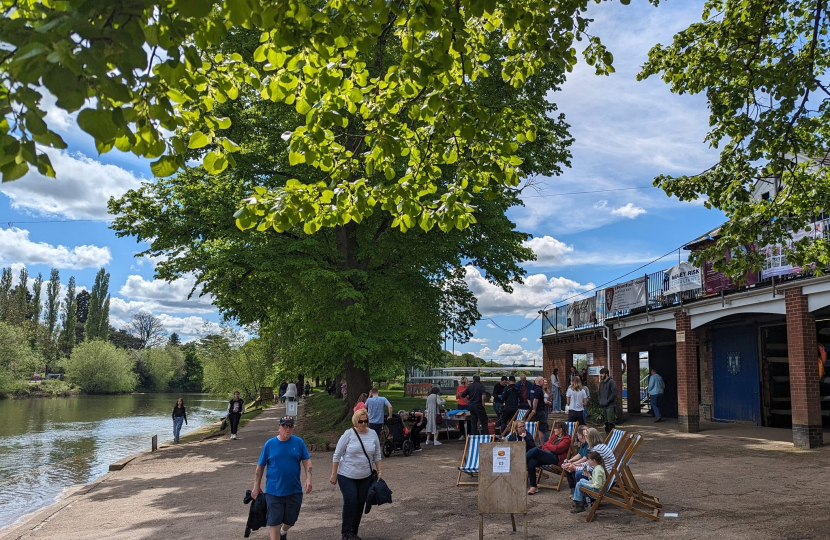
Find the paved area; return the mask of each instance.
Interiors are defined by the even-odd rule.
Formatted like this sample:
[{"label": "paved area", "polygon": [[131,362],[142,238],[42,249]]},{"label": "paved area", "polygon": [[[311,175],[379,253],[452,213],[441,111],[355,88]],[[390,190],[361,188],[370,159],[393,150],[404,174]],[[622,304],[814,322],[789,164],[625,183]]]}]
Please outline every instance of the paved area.
[{"label": "paved area", "polygon": [[[680,434],[671,420],[657,425],[647,418],[633,418],[625,427],[641,432],[646,437],[631,466],[643,489],[660,497],[667,511],[679,516],[654,522],[611,506],[603,506],[593,523],[585,523],[585,514],[571,515],[568,492],[543,491],[529,499],[529,537],[536,539],[564,538],[771,539],[821,539],[830,537],[830,517],[824,508],[830,457],[830,447],[809,451],[794,450],[789,442],[789,431],[722,424],[705,423],[701,434]],[[243,537],[248,507],[241,503],[245,490],[250,488],[261,445],[276,432],[276,420],[282,413],[282,406],[268,410],[244,427],[237,441],[224,439],[164,448],[153,454],[142,454],[123,470],[112,473],[67,495],[61,501],[0,532],[0,540],[59,538],[76,539],[222,539]],[[425,450],[407,458],[392,455],[384,464],[384,476],[394,493],[394,504],[372,509],[361,525],[361,536],[367,540],[441,539],[470,540],[477,539],[477,488],[454,486],[463,444],[455,440],[440,447],[424,446]],[[299,521],[289,535],[292,540],[339,540],[341,501],[339,489],[329,484],[331,453],[313,453],[314,483],[312,494],[306,496]],[[486,516],[484,538],[521,538],[511,532],[509,516]],[[261,540],[268,536],[262,529],[250,537]]]}]

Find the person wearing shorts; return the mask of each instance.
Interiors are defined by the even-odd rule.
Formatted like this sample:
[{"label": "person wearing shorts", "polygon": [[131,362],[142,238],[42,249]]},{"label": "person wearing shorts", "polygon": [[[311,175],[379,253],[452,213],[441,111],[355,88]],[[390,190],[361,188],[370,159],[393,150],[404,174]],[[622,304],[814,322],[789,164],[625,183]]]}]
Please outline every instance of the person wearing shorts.
[{"label": "person wearing shorts", "polygon": [[285,416],[280,419],[278,436],[270,439],[264,445],[256,469],[255,482],[250,496],[254,499],[261,493],[261,481],[264,473],[266,479],[265,494],[267,506],[267,523],[270,540],[287,540],[287,532],[297,521],[302,503],[303,495],[303,487],[300,476],[300,466],[305,470],[305,494],[311,493],[312,487],[312,470],[309,453],[303,440],[292,434],[295,423],[295,417]]}]

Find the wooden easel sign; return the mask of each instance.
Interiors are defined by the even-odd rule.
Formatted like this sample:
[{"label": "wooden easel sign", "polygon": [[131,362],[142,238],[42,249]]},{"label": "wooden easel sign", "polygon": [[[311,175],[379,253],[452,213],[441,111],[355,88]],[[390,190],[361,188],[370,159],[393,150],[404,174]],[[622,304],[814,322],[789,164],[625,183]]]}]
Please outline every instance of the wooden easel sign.
[{"label": "wooden easel sign", "polygon": [[527,475],[525,454],[526,446],[524,442],[494,442],[479,445],[480,464],[478,500],[479,504],[479,540],[483,540],[483,514],[510,514],[513,530],[516,531],[515,514],[522,514],[524,518],[524,527],[523,538],[527,540]]}]

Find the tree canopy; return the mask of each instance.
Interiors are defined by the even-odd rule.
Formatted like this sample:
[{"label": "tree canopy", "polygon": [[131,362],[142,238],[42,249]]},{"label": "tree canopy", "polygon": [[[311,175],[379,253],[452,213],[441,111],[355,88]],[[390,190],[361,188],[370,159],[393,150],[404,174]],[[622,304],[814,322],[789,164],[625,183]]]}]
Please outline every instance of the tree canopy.
[{"label": "tree canopy", "polygon": [[[0,170],[4,182],[22,177],[30,166],[49,176],[56,175],[48,158],[38,147],[65,148],[65,143],[49,125],[42,101],[42,86],[57,97],[56,107],[77,113],[78,126],[94,137],[100,153],[115,148],[151,158],[154,175],[165,177],[185,168],[188,149],[203,149],[202,163],[207,173],[218,174],[237,162],[238,140],[228,136],[232,121],[217,111],[217,106],[252,90],[265,100],[292,106],[303,120],[286,133],[290,165],[306,164],[322,174],[306,177],[290,177],[278,186],[255,186],[236,215],[238,226],[285,231],[302,222],[307,232],[362,221],[379,207],[398,229],[465,228],[475,223],[476,195],[497,196],[506,188],[516,189],[527,172],[520,150],[537,139],[541,125],[520,99],[510,104],[484,100],[473,83],[491,77],[522,91],[547,71],[564,74],[577,62],[576,40],[585,40],[583,56],[600,74],[612,72],[612,56],[595,36],[588,35],[587,6],[601,0],[515,1],[499,0],[395,0],[270,1],[266,0],[83,0],[2,0],[1,36],[7,46],[0,58]],[[229,35],[244,28],[256,31],[260,42],[250,58],[215,51]],[[445,167],[455,171],[447,182]]]},{"label": "tree canopy", "polygon": [[[729,220],[719,229],[717,242],[711,247],[691,255],[696,262],[715,261],[715,267],[738,279],[760,268],[764,260],[760,250],[732,251],[728,265],[724,255],[734,247],[786,243],[793,232],[807,230],[812,219],[830,210],[830,154],[830,88],[827,77],[830,60],[830,7],[826,0],[795,0],[774,3],[764,0],[707,0],[701,21],[678,33],[670,46],[655,45],[639,77],[658,75],[677,93],[706,94],[709,105],[711,128],[706,138],[713,147],[721,149],[718,161],[700,174],[675,177],[662,175],[654,183],[682,200],[695,200],[703,196],[705,206],[721,209]],[[816,269],[821,272],[830,260],[830,245],[824,237],[814,241],[799,241],[788,257],[795,267],[818,263]],[[777,194],[767,199],[752,196],[758,178],[773,178],[778,185]]]}]

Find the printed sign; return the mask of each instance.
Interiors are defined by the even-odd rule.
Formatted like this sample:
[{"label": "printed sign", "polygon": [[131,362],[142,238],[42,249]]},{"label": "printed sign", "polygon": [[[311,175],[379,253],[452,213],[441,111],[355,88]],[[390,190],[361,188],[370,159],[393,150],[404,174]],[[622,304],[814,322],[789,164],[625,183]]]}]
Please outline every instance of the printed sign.
[{"label": "printed sign", "polygon": [[298,404],[298,402],[294,401],[287,401],[286,404],[286,415],[291,416],[297,416]]},{"label": "printed sign", "polygon": [[589,376],[599,376],[602,368],[602,366],[591,366],[588,368],[588,372]]},{"label": "printed sign", "polygon": [[493,447],[493,474],[510,474],[510,447]]},{"label": "printed sign", "polygon": [[[703,272],[704,273],[703,280],[705,287],[706,294],[714,294],[722,291],[734,289],[740,287],[733,280],[722,273],[715,270],[711,261],[705,261]],[[759,276],[758,272],[747,272],[744,277],[744,285],[752,285],[757,284],[759,280]],[[741,251],[746,254],[747,248],[743,246],[736,248],[724,250],[725,262],[730,262],[736,252]],[[753,244],[748,248],[754,251],[756,246]]]},{"label": "printed sign", "polygon": [[594,296],[584,300],[578,301],[568,305],[567,311],[568,323],[568,327],[574,327],[596,323],[596,297]]},{"label": "printed sign", "polygon": [[774,276],[799,273],[802,271],[802,267],[794,267],[788,261],[786,254],[787,249],[791,249],[793,243],[806,238],[823,238],[825,233],[822,221],[812,224],[810,231],[800,231],[792,234],[791,241],[785,245],[777,244],[764,247],[761,251],[765,259],[763,268],[761,272],[761,278],[764,279]]},{"label": "printed sign", "polygon": [[642,307],[646,305],[646,278],[642,277],[637,279],[614,285],[615,286],[605,289],[605,295],[606,313],[610,313]]},{"label": "printed sign", "polygon": [[687,262],[682,262],[665,272],[668,278],[664,292],[666,294],[673,294],[693,290],[701,289],[701,274],[699,269]]},{"label": "printed sign", "polygon": [[594,361],[594,357],[593,353],[587,353],[586,356],[586,362],[588,366],[589,366],[593,365]]},{"label": "printed sign", "polygon": [[686,341],[685,338],[685,331],[677,331],[676,334],[676,342],[679,343],[683,343]]}]

